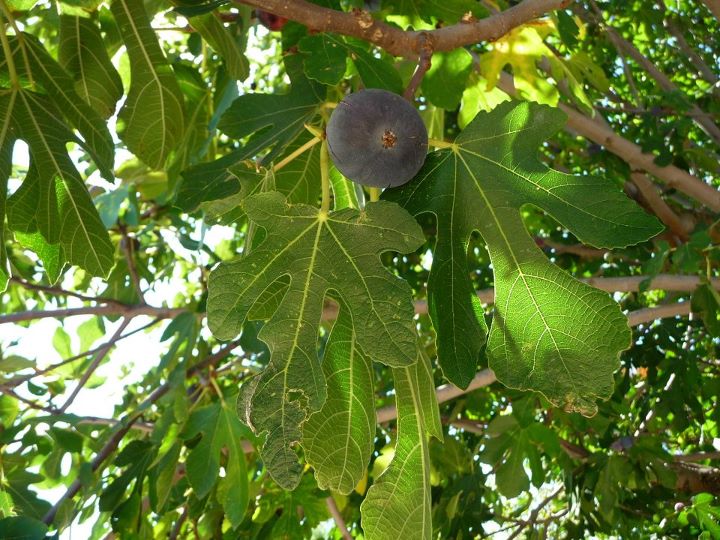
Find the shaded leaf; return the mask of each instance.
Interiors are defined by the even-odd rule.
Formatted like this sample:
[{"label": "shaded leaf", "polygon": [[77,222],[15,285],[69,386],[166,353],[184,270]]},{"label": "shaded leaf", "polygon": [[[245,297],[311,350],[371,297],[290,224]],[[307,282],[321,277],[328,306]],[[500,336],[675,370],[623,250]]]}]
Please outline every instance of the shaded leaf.
[{"label": "shaded leaf", "polygon": [[75,82],[74,87],[77,94],[81,97],[103,118],[108,118],[113,115],[117,103],[124,93],[121,79],[110,59],[99,28],[90,18],[62,15],[60,22],[59,62],[72,76]]},{"label": "shaded leaf", "polygon": [[8,201],[8,220],[10,227],[21,232],[31,233],[39,230],[50,244],[60,243],[63,249],[63,258],[73,264],[77,264],[94,275],[106,276],[114,262],[114,250],[82,179],[68,155],[65,146],[66,142],[76,140],[71,131],[59,120],[60,116],[50,101],[44,96],[24,90],[15,90],[0,96],[0,124],[10,128],[2,131],[7,137],[24,139],[29,146],[31,159],[29,171],[21,186]]},{"label": "shaded leaf", "polygon": [[326,33],[322,33],[303,37],[298,44],[299,49],[304,55],[304,71],[307,76],[324,84],[335,85],[343,79],[346,69],[347,50],[341,39]]},{"label": "shaded leaf", "polygon": [[424,95],[435,105],[444,109],[453,110],[459,105],[467,79],[471,71],[473,60],[471,54],[462,47],[446,53],[433,53],[431,66],[422,81],[421,87]]},{"label": "shaded leaf", "polygon": [[291,88],[289,92],[281,95],[271,94],[246,94],[237,98],[223,116],[218,126],[220,130],[229,136],[238,139],[249,138],[242,151],[243,159],[254,156],[268,147],[273,147],[263,159],[269,162],[282,152],[303,130],[303,126],[317,114],[319,107],[324,101],[324,88],[304,77],[300,68],[300,59],[298,55],[285,57],[286,68],[291,80]]},{"label": "shaded leaf", "polygon": [[376,425],[372,363],[357,346],[352,317],[346,306],[340,306],[340,316],[334,325],[326,346],[322,369],[327,385],[327,398],[321,409],[311,416],[304,425],[302,444],[307,462],[314,467],[317,481],[320,488],[349,494],[365,475],[372,451]]},{"label": "shaded leaf", "polygon": [[247,79],[249,72],[249,68],[247,59],[242,48],[236,39],[213,12],[190,17],[189,22],[223,59],[229,75],[234,79],[241,81]]},{"label": "shaded leaf", "polygon": [[[426,360],[421,356],[414,366],[393,369],[398,415],[398,431],[393,460],[389,466],[370,488],[361,506],[362,526],[368,540],[409,538],[420,539],[430,539],[432,534],[430,480],[430,461],[427,437],[428,431],[436,434],[440,425],[435,425],[435,414],[426,414],[437,407],[432,378],[428,378],[428,368]],[[430,395],[428,388],[433,389]]]},{"label": "shaded leaf", "polygon": [[111,9],[117,22],[130,59],[131,83],[126,100],[118,115],[118,133],[129,149],[153,169],[162,169],[167,158],[179,143],[184,133],[184,112],[183,97],[173,72],[159,45],[141,0],[112,0]]},{"label": "shaded leaf", "polygon": [[9,540],[41,540],[45,539],[48,528],[43,522],[26,516],[13,516],[0,519],[0,537]]},{"label": "shaded leaf", "polygon": [[[237,417],[233,408],[229,406],[224,399],[213,404],[194,411],[190,417],[186,428],[188,437],[202,432],[202,438],[189,454],[186,464],[189,482],[198,497],[203,499],[217,482],[220,466],[220,458],[223,448],[227,449],[227,460],[224,466],[226,475],[222,480],[222,494],[219,498],[233,527],[237,527],[243,519],[248,503],[248,481],[244,454],[241,444],[244,434],[244,430]],[[234,398],[229,401],[234,404]]]},{"label": "shaded leaf", "polygon": [[[39,81],[53,104],[62,115],[76,128],[82,137],[84,144],[104,176],[109,179],[113,178],[112,170],[114,159],[114,144],[106,124],[98,113],[79,97],[74,88],[74,81],[68,74],[50,55],[34,36],[24,34],[14,40],[18,45],[14,56],[17,62],[22,58],[29,62],[27,69],[31,72],[34,79]],[[59,120],[55,119],[55,123],[62,124]],[[35,111],[38,117],[42,115]],[[74,140],[73,136],[67,140]]]}]

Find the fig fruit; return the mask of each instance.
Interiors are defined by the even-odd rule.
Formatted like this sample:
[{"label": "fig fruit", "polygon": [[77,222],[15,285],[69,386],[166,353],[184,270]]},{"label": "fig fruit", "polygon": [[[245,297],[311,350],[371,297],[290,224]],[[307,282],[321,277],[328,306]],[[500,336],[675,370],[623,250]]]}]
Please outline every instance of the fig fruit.
[{"label": "fig fruit", "polygon": [[374,187],[395,187],[405,184],[414,177],[424,162],[428,147],[428,137],[426,128],[417,110],[399,95],[381,89],[365,89],[347,96],[337,106],[331,116],[326,129],[327,142],[330,155],[337,169],[348,178],[359,184]]},{"label": "fig fruit", "polygon": [[279,31],[283,28],[287,21],[287,19],[281,16],[276,15],[265,11],[260,10],[256,10],[256,14],[260,22],[270,30],[273,31]]}]

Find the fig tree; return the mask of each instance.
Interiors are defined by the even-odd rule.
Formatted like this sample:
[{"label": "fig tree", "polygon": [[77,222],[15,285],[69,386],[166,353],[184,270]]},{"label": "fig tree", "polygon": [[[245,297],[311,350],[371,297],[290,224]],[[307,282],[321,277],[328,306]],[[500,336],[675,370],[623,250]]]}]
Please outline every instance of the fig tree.
[{"label": "fig tree", "polygon": [[424,162],[428,146],[427,130],[417,110],[399,95],[381,89],[365,89],[347,96],[341,101],[333,112],[326,128],[327,143],[330,155],[335,165],[342,174],[357,183],[373,187],[396,187],[404,184],[414,177]]}]

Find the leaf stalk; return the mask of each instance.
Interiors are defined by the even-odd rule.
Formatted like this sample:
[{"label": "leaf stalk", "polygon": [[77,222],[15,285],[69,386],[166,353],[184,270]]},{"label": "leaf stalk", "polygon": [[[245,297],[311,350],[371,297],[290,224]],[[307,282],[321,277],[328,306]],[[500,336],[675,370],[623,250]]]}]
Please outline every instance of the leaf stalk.
[{"label": "leaf stalk", "polygon": [[320,159],[321,177],[322,198],[321,207],[321,213],[325,215],[329,214],[330,204],[330,190],[329,167],[329,158],[327,145],[327,141],[323,139],[321,147]]}]

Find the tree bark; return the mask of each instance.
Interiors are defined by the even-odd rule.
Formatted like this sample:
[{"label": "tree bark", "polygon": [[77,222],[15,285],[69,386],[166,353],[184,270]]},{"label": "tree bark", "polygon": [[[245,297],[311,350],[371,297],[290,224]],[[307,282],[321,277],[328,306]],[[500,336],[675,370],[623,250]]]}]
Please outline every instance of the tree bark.
[{"label": "tree bark", "polygon": [[300,23],[315,31],[322,32],[333,32],[366,40],[396,56],[417,58],[421,50],[421,35],[424,35],[433,51],[449,51],[467,45],[479,42],[496,40],[513,28],[549,12],[567,6],[571,0],[525,0],[519,4],[479,21],[466,21],[434,30],[418,32],[414,31],[404,31],[396,27],[373,19],[369,12],[356,9],[349,13],[322,7],[302,0],[238,0],[242,3]]}]

